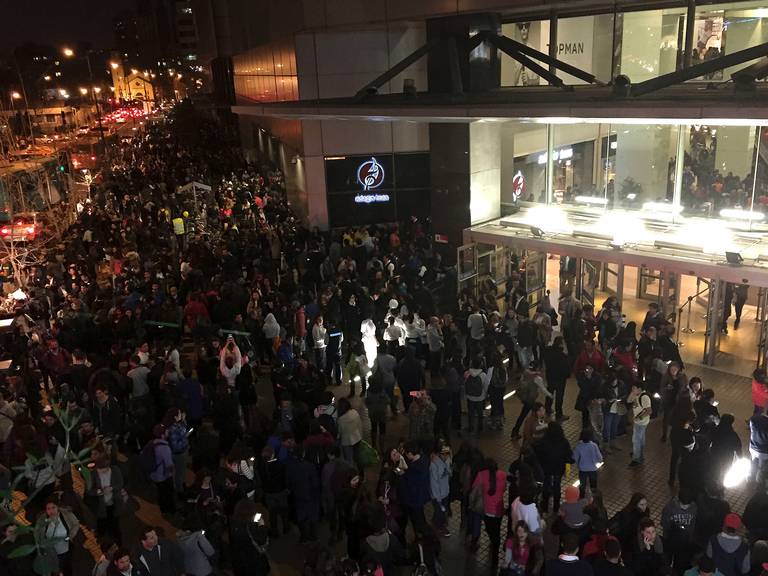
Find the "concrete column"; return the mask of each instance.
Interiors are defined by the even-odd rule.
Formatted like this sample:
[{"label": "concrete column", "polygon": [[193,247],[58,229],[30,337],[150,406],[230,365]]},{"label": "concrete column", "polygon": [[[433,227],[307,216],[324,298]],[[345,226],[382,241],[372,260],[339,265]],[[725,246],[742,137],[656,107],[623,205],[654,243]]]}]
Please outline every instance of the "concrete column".
[{"label": "concrete column", "polygon": [[446,264],[454,264],[456,259],[456,250],[462,243],[462,231],[470,225],[470,128],[468,124],[460,123],[433,123],[429,125],[430,143],[431,209],[433,233],[447,235],[449,244],[435,244]]}]

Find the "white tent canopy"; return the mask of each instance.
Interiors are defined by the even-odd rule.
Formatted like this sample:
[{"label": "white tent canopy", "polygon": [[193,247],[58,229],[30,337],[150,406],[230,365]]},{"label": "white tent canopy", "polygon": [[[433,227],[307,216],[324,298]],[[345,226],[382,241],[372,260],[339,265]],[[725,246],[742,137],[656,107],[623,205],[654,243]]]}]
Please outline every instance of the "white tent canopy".
[{"label": "white tent canopy", "polygon": [[178,188],[177,192],[186,192],[190,191],[194,193],[207,193],[211,191],[211,187],[196,181],[192,181]]}]

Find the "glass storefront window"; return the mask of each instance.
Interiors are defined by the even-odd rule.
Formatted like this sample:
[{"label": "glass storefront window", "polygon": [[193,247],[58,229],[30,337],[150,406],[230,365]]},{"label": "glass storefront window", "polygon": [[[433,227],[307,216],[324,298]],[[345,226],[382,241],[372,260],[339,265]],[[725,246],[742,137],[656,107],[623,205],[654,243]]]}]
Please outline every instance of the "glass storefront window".
[{"label": "glass storefront window", "polygon": [[[532,21],[510,23],[502,25],[502,34],[507,37],[529,46],[543,53],[547,54],[549,50],[549,34],[550,24],[548,20]],[[536,74],[508,56],[501,54],[501,86],[532,86],[544,85],[548,83]]]},{"label": "glass storefront window", "polygon": [[547,203],[546,183],[547,153],[547,126],[543,124],[526,123],[510,121],[501,124],[501,214],[506,215],[516,208],[518,203]]},{"label": "glass storefront window", "polygon": [[[696,64],[722,56],[726,54],[731,54],[768,41],[768,1],[764,0],[757,1],[753,0],[748,2],[733,2],[696,7],[694,50],[692,56],[692,64]],[[698,80],[729,80],[731,73],[752,63],[748,62],[734,67],[712,73]]]},{"label": "glass storefront window", "polygon": [[[614,14],[602,14],[600,15],[558,19],[557,29],[557,58],[563,62],[569,64],[594,75],[601,82],[611,82],[614,29]],[[586,82],[562,72],[558,72],[558,76],[568,85],[584,84]]]},{"label": "glass storefront window", "polygon": [[685,17],[685,10],[681,8],[622,13],[618,15],[617,28],[621,31],[617,36],[615,50],[615,75],[623,74],[629,77],[633,83],[638,83],[676,70],[681,59],[684,45]]},{"label": "glass storefront window", "polygon": [[597,210],[619,208],[631,210],[641,210],[646,203],[672,203],[674,194],[674,181],[678,126],[658,125],[617,125],[584,123],[555,125],[554,136],[553,189],[551,203],[571,205]]},{"label": "glass storefront window", "polygon": [[[686,216],[721,217],[740,216],[749,211],[765,212],[768,199],[768,165],[766,153],[766,131],[760,127],[738,126],[687,125],[683,128],[685,157],[681,190],[681,202]],[[757,176],[754,170],[757,161]]]}]

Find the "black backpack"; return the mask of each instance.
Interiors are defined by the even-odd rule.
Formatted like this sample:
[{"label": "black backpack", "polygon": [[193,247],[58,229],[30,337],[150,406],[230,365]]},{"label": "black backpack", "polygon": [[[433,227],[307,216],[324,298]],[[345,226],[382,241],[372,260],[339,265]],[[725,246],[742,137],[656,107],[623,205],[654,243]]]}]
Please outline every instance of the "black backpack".
[{"label": "black backpack", "polygon": [[481,378],[479,374],[477,375],[469,375],[465,382],[465,391],[467,396],[478,397],[482,395],[483,391],[483,383]]}]

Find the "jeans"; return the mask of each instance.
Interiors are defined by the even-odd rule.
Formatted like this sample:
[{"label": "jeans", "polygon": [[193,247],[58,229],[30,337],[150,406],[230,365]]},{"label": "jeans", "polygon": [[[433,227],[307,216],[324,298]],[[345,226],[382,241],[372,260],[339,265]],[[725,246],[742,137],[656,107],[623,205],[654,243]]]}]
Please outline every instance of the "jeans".
[{"label": "jeans", "polygon": [[562,476],[556,475],[545,475],[543,481],[542,493],[541,510],[542,513],[547,513],[549,509],[549,501],[551,496],[553,503],[553,507],[552,509],[555,513],[559,511],[560,503]]},{"label": "jeans", "polygon": [[580,471],[578,472],[580,484],[579,487],[580,498],[583,498],[587,487],[587,483],[589,483],[591,491],[594,492],[597,488],[597,471]]},{"label": "jeans", "polygon": [[498,517],[485,515],[484,520],[490,543],[489,546],[489,557],[493,565],[497,565],[498,561],[500,541],[500,534],[502,517]]},{"label": "jeans", "polygon": [[609,443],[613,442],[616,439],[618,431],[618,427],[621,416],[616,413],[608,412],[604,414],[603,431],[603,438],[604,442]]},{"label": "jeans", "polygon": [[461,393],[460,391],[456,391],[451,394],[451,419],[453,428],[457,430],[461,430],[461,416],[462,412]]},{"label": "jeans", "polygon": [[604,418],[602,404],[591,402],[588,408],[590,423],[592,429],[597,443],[599,444],[603,434]]},{"label": "jeans", "polygon": [[158,502],[161,514],[172,514],[176,512],[175,498],[173,477],[170,477],[161,482],[155,482],[157,489]]},{"label": "jeans", "polygon": [[326,364],[326,347],[320,348],[314,348],[315,356],[315,364],[318,371],[324,371]]},{"label": "jeans", "polygon": [[517,434],[522,426],[526,417],[532,409],[533,405],[532,404],[522,403],[521,411],[516,421],[512,431],[512,435]]},{"label": "jeans", "polygon": [[468,430],[473,432],[473,419],[477,419],[478,423],[478,430],[483,431],[483,418],[484,400],[478,401],[467,400],[468,410]]},{"label": "jeans", "polygon": [[517,353],[521,368],[523,370],[529,366],[533,358],[533,355],[531,347],[525,347],[517,346]]},{"label": "jeans", "polygon": [[634,423],[633,428],[632,444],[633,448],[632,459],[637,462],[643,462],[643,453],[645,445],[647,424],[642,424]]},{"label": "jeans", "polygon": [[342,445],[340,448],[342,459],[348,463],[357,466],[358,456],[358,451],[359,443],[352,445]]},{"label": "jeans", "polygon": [[373,442],[374,446],[379,446],[380,442],[380,438],[386,434],[386,421],[384,420],[371,419],[371,438]]},{"label": "jeans", "polygon": [[177,493],[183,492],[185,485],[184,479],[187,469],[186,465],[187,461],[187,451],[180,453],[176,453],[172,455],[174,466],[174,487]]},{"label": "jeans", "polygon": [[440,530],[445,528],[447,524],[447,511],[449,507],[449,499],[447,498],[441,501],[434,499],[432,500],[434,514],[433,512],[432,523],[434,528]]},{"label": "jeans", "polygon": [[[566,382],[564,381],[555,382],[549,381],[547,387],[549,391],[554,397],[555,413],[558,418],[563,415],[563,402]],[[545,410],[551,415],[552,411],[553,398],[547,397],[545,401]]]}]

